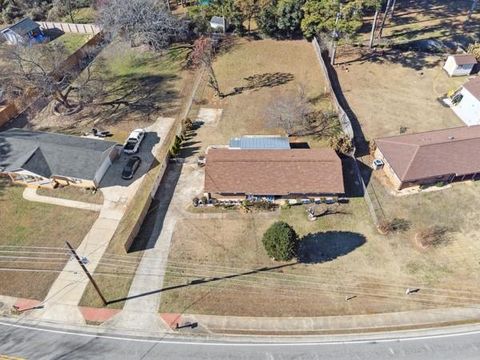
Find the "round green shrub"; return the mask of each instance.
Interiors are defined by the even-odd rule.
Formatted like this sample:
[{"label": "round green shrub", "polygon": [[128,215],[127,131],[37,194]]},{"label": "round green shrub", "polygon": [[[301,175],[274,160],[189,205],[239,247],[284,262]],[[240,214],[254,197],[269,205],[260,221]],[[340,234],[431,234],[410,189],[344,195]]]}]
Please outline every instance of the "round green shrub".
[{"label": "round green shrub", "polygon": [[271,225],[269,229],[264,233],[262,241],[268,255],[278,261],[288,261],[295,257],[298,244],[298,236],[294,229],[289,224],[279,221]]}]

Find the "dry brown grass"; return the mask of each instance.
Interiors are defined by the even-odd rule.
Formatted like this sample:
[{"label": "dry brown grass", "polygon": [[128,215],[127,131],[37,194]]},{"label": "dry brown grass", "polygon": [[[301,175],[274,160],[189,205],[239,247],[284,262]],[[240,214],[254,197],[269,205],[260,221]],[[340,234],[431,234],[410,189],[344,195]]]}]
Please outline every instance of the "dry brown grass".
[{"label": "dry brown grass", "polygon": [[[388,61],[380,62],[371,62],[365,61],[337,67],[338,76],[347,101],[361,124],[363,132],[368,139],[400,134],[400,127],[407,127],[407,133],[412,133],[465,125],[450,109],[441,105],[437,98],[444,96],[450,89],[455,89],[466,80],[462,78],[449,78],[441,68],[441,63],[417,70],[401,64]],[[431,56],[426,61],[431,64],[441,60],[440,58]]]},{"label": "dry brown grass", "polygon": [[67,186],[63,187],[59,187],[55,189],[51,189],[41,188],[37,189],[37,194],[44,196],[59,198],[70,200],[92,203],[99,204],[103,204],[103,196],[100,190],[95,192],[86,189],[72,186]]},{"label": "dry brown grass", "polygon": [[[93,224],[99,213],[27,201],[22,198],[24,187],[8,186],[0,184],[0,254],[2,258],[0,262],[0,294],[4,295],[42,300],[48,292],[51,285],[69,258],[64,247],[67,239],[74,247],[78,246]],[[7,268],[18,269],[29,269],[32,271],[6,271]],[[17,258],[5,258],[5,256],[13,256]],[[18,256],[28,257],[26,259],[18,258]]]},{"label": "dry brown grass", "polygon": [[[245,86],[247,82],[245,78],[255,75],[273,74],[277,73],[293,75],[293,80],[281,85],[244,91],[244,93],[228,96],[221,100],[213,98],[211,91],[206,91],[204,96],[210,102],[200,107],[223,108],[223,114],[217,127],[205,126],[199,130],[196,140],[201,142],[197,145],[203,149],[214,144],[226,144],[231,137],[249,134],[266,134],[285,133],[279,129],[269,129],[266,125],[266,110],[268,105],[274,99],[289,92],[297,92],[299,85],[303,85],[309,98],[317,100],[317,106],[322,109],[331,109],[330,99],[324,96],[325,87],[323,77],[315,54],[312,45],[306,41],[284,41],[266,40],[250,41],[246,39],[238,39],[230,50],[218,56],[215,62],[214,67],[219,83],[222,92],[227,94],[232,92],[235,87]],[[319,146],[324,144],[317,141],[312,141],[312,146]]]},{"label": "dry brown grass", "polygon": [[[380,235],[372,224],[362,199],[353,199],[350,203],[342,206],[342,214],[325,216],[314,222],[308,222],[304,207],[295,207],[270,216],[241,215],[219,219],[186,220],[177,224],[170,254],[165,287],[185,284],[203,279],[203,283],[166,291],[162,295],[161,312],[190,313],[253,316],[310,316],[375,313],[453,306],[466,306],[476,302],[479,264],[476,260],[479,235],[472,224],[461,237],[455,232],[455,239],[447,246],[437,248],[430,252],[418,251],[412,240],[423,218],[419,216],[422,212],[433,213],[436,207],[433,201],[421,209],[412,202],[404,209],[411,213],[412,229],[387,236]],[[291,224],[301,236],[314,234],[306,237],[306,253],[301,257],[303,263],[290,265],[274,262],[268,258],[262,246],[261,237],[265,229],[276,220],[284,220]],[[421,287],[421,292],[412,297],[404,296],[405,289],[412,286]],[[468,201],[471,192],[451,194],[462,201]],[[347,296],[357,295],[350,301],[344,301]],[[288,266],[275,269],[279,264]],[[366,242],[361,244],[363,235]]]}]

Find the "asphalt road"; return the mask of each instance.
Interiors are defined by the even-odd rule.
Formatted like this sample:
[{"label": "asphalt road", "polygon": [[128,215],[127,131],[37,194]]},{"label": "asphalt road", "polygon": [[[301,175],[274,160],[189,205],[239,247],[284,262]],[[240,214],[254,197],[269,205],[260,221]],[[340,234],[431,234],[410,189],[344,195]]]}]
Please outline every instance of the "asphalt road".
[{"label": "asphalt road", "polygon": [[299,343],[287,344],[276,344],[202,343],[198,341],[156,340],[140,340],[104,337],[22,328],[0,324],[0,360],[3,356],[39,360],[46,359],[167,359],[176,360],[180,359],[211,360],[221,359],[270,360],[274,359],[289,360],[311,359],[360,360],[416,359],[457,360],[480,359],[480,331],[459,335],[444,335],[440,337],[426,337],[419,339],[410,339],[382,341],[304,344]]}]

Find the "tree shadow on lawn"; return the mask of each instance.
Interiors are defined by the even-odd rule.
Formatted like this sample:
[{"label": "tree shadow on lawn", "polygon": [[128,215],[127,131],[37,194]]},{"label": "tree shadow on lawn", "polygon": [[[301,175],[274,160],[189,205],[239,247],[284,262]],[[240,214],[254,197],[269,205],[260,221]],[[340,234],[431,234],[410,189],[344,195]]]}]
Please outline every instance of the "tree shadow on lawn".
[{"label": "tree shadow on lawn", "polygon": [[224,97],[241,94],[245,91],[251,90],[255,91],[266,87],[270,88],[286,84],[294,79],[294,74],[289,73],[274,72],[276,73],[270,73],[256,74],[243,78],[247,83],[245,86],[235,87],[233,91],[224,95]]},{"label": "tree shadow on lawn", "polygon": [[329,231],[325,232],[311,233],[306,235],[300,240],[297,254],[298,262],[307,264],[320,263],[331,261],[341,256],[343,256],[351,252],[366,243],[366,238],[362,234],[345,231]]},{"label": "tree shadow on lawn", "polygon": [[128,74],[128,75],[108,77],[100,80],[106,84],[105,88],[100,91],[93,104],[86,106],[84,111],[80,112],[75,120],[84,121],[90,121],[95,118],[96,125],[109,125],[114,124],[126,118],[137,117],[142,117],[142,119],[151,120],[152,115],[156,117],[159,112],[166,115],[174,111],[177,105],[177,100],[179,100],[179,92],[174,86],[174,82],[178,79],[177,75]]}]

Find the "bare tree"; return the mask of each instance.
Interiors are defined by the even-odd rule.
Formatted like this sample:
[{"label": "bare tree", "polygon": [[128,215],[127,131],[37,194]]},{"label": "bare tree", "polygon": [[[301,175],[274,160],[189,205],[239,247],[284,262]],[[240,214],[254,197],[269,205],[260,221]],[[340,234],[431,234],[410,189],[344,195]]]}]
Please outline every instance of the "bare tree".
[{"label": "bare tree", "polygon": [[69,96],[74,88],[69,84],[72,79],[71,73],[67,72],[61,71],[61,64],[68,55],[63,45],[59,43],[51,42],[53,43],[36,45],[31,47],[15,46],[9,47],[4,54],[7,60],[7,69],[3,74],[1,81],[6,87],[6,93],[10,98],[26,94],[33,91],[38,92],[44,96],[51,96],[67,109],[71,109],[73,106],[70,101]]},{"label": "bare tree", "polygon": [[208,74],[209,78],[208,82],[210,87],[215,91],[215,93],[219,98],[224,96],[220,89],[216,75],[213,67],[214,51],[213,43],[211,39],[207,37],[202,36],[194,42],[192,50],[189,56],[189,61],[191,65],[196,66],[203,66],[206,70]]},{"label": "bare tree", "polygon": [[187,32],[186,23],[170,13],[163,0],[109,0],[100,7],[98,20],[105,33],[113,37],[119,37],[130,42],[131,46],[147,45],[154,50],[164,49],[174,42],[183,40],[186,36]]},{"label": "bare tree", "polygon": [[289,135],[295,135],[307,127],[307,116],[312,110],[304,89],[303,85],[300,84],[296,92],[286,92],[282,95],[273,98],[266,108],[266,119],[268,127],[283,129]]}]

